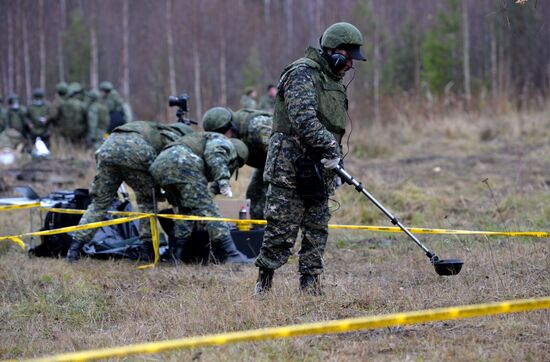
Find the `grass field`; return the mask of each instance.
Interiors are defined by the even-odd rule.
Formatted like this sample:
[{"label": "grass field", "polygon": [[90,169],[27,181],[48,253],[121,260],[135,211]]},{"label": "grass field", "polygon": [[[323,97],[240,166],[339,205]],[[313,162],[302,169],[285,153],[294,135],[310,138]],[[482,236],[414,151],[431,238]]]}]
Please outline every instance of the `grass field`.
[{"label": "grass field", "polygon": [[[453,277],[438,277],[421,250],[402,234],[349,231],[332,231],[325,257],[324,296],[299,295],[296,255],[275,275],[273,292],[260,300],[251,296],[257,270],[250,266],[213,265],[205,266],[161,266],[151,270],[138,270],[133,262],[84,260],[73,266],[56,259],[30,259],[15,246],[2,241],[0,251],[0,358],[25,358],[86,349],[307,322],[550,295],[550,246],[548,239],[470,236],[417,236],[442,258],[464,258],[463,272]],[[546,110],[493,116],[458,113],[431,119],[396,119],[392,124],[363,126],[356,124],[350,139],[350,151],[345,166],[376,197],[407,226],[473,230],[550,231],[550,115]],[[130,360],[278,360],[462,360],[547,360],[550,349],[550,311],[526,313],[296,339],[249,343],[127,358]],[[390,225],[385,216],[351,187],[343,186],[334,198],[332,223]],[[28,210],[0,214],[1,235],[29,230]],[[73,186],[86,187],[94,172],[88,165]],[[248,172],[243,172],[234,187],[238,196],[243,196]],[[90,161],[90,153],[76,153],[77,157]]]}]

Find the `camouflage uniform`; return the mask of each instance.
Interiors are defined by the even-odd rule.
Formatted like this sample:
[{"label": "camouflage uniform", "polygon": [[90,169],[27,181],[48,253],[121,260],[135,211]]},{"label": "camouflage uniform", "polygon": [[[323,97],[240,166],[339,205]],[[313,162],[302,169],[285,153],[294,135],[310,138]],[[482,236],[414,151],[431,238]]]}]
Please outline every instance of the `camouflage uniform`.
[{"label": "camouflage uniform", "polygon": [[107,132],[107,129],[109,125],[109,115],[107,107],[99,100],[99,93],[96,91],[92,91],[88,93],[89,103],[87,114],[87,135],[86,139],[88,144],[94,144],[96,148],[102,143],[104,136]]},{"label": "camouflage uniform", "polygon": [[275,97],[272,97],[267,94],[266,94],[261,97],[258,109],[265,111],[272,112],[274,111],[275,101]]},{"label": "camouflage uniform", "polygon": [[258,108],[257,107],[257,103],[255,99],[246,94],[245,94],[241,96],[240,102],[241,108],[254,109]]},{"label": "camouflage uniform", "polygon": [[[96,153],[97,173],[90,187],[92,201],[79,223],[80,225],[104,220],[116,197],[119,186],[125,181],[134,190],[139,211],[147,213],[154,213],[153,196],[155,182],[148,170],[163,146],[172,142],[183,135],[169,126],[159,124],[154,122],[137,121],[130,124],[118,127],[103,144]],[[75,232],[73,236],[74,241],[71,247],[76,255],[69,253],[67,258],[70,262],[78,259],[78,253],[83,244],[91,241],[97,229],[88,229]],[[152,251],[150,224],[148,220],[143,220],[140,224],[140,238],[145,246]]]},{"label": "camouflage uniform", "polygon": [[347,106],[346,89],[341,83],[341,78],[333,73],[327,62],[316,49],[310,47],[306,51],[306,56],[289,65],[282,74],[279,84],[275,107],[273,134],[270,140],[264,176],[264,180],[269,183],[265,213],[268,222],[260,254],[255,262],[257,266],[271,270],[276,269],[286,263],[296,240],[299,229],[302,228],[302,241],[299,253],[299,272],[303,275],[319,275],[323,269],[322,259],[328,235],[328,221],[330,217],[328,206],[328,196],[334,192],[334,173],[320,168],[325,185],[325,192],[311,202],[298,193],[295,163],[297,159],[306,156],[317,163],[321,158],[331,159],[341,157],[339,143],[345,130],[345,114]]},{"label": "camouflage uniform", "polygon": [[30,133],[33,143],[38,136],[49,146],[49,126],[48,121],[50,110],[50,103],[44,100],[43,99],[43,90],[34,90],[34,98],[31,105],[28,108],[28,118],[30,122]]},{"label": "camouflage uniform", "polygon": [[8,99],[9,108],[8,108],[6,116],[6,128],[10,128],[14,129],[20,133],[25,138],[27,138],[29,133],[29,128],[27,122],[27,109],[19,103],[19,99],[17,95],[13,94]]},{"label": "camouflage uniform", "polygon": [[246,197],[251,200],[250,213],[252,219],[264,220],[264,212],[265,202],[268,184],[263,181],[263,176],[270,136],[272,131],[273,117],[272,113],[243,109],[233,113],[233,120],[237,129],[237,137],[247,145],[250,154],[247,163],[251,167],[255,168],[249,185],[246,192]]},{"label": "camouflage uniform", "polygon": [[0,132],[4,131],[7,127],[7,111],[4,106],[3,103],[3,99],[1,95],[0,98]]},{"label": "camouflage uniform", "polygon": [[73,142],[79,142],[83,141],[87,134],[86,111],[85,103],[79,98],[82,98],[81,92],[82,90],[79,84],[73,83],[69,88],[69,97],[59,103],[52,112],[52,123],[61,136],[62,136]]},{"label": "camouflage uniform", "polygon": [[[219,211],[208,188],[208,182],[215,182],[220,188],[229,184],[229,179],[234,168],[237,154],[231,142],[224,136],[216,133],[206,132],[196,132],[191,135],[184,137],[169,145],[162,151],[150,167],[150,172],[158,183],[167,193],[167,197],[171,204],[178,207],[180,214],[204,216],[220,217]],[[207,222],[205,225],[211,240],[216,242],[229,236],[229,229],[227,223],[215,222]],[[192,231],[193,222],[187,222],[177,221],[175,228],[176,239],[181,240],[187,239]],[[191,142],[199,145],[195,146]]]},{"label": "camouflage uniform", "polygon": [[[240,166],[236,147],[233,142],[221,134],[210,132],[196,132],[190,135],[183,137],[166,147],[159,155],[150,167],[150,171],[156,181],[166,192],[168,201],[178,208],[178,213],[186,215],[221,217],[217,206],[214,201],[208,185],[210,181],[216,186],[212,188],[222,189],[229,186],[229,179],[234,170]],[[222,250],[228,258],[234,257],[233,262],[246,262],[247,258],[236,251],[227,223],[221,222],[205,222],[204,226],[208,232],[212,247]],[[174,233],[175,239],[175,245],[170,245],[171,250],[180,250],[174,253],[177,259],[181,259],[192,232],[194,221],[176,221]]]}]

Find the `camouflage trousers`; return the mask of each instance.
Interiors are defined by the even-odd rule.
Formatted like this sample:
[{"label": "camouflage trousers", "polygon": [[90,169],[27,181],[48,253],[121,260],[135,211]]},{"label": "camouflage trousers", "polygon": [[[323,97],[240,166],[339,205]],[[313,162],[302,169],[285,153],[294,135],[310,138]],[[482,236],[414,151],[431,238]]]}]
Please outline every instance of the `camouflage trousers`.
[{"label": "camouflage trousers", "polygon": [[255,262],[256,266],[272,269],[277,269],[286,263],[291,254],[291,250],[295,244],[300,228],[302,232],[301,247],[299,251],[299,273],[317,275],[323,272],[323,257],[328,235],[328,223],[330,216],[328,205],[328,200],[305,202],[297,193],[295,189],[280,188],[270,183],[268,189],[265,210],[267,224],[260,253]]},{"label": "camouflage trousers", "polygon": [[[134,190],[139,211],[147,213],[154,213],[153,196],[153,189],[155,186],[153,179],[148,172],[131,169],[123,166],[103,165],[99,163],[98,172],[91,185],[90,190],[92,201],[79,223],[79,225],[106,220],[107,212],[117,197],[117,191],[122,182],[125,182]],[[73,238],[83,243],[90,242],[98,229],[88,229],[74,232]],[[139,221],[140,229],[140,238],[143,243],[151,242],[151,233],[150,224],[147,219]]]},{"label": "camouflage trousers", "polygon": [[[166,191],[166,195],[170,204],[178,208],[178,214],[187,215],[215,217],[221,217],[218,208],[213,199],[213,195],[209,190],[202,159],[193,153],[185,146],[174,146],[160,154],[150,168],[151,173],[160,186]],[[228,224],[223,222],[200,222],[198,226],[207,230],[210,240],[214,243],[230,237],[230,232]],[[175,220],[174,234],[176,241],[182,242],[191,236],[196,221],[189,221]],[[171,176],[170,184],[165,184],[168,172]],[[181,182],[174,182],[177,178]]]},{"label": "camouflage trousers", "polygon": [[246,198],[251,200],[250,209],[250,215],[251,219],[262,220],[264,219],[264,211],[266,200],[266,195],[268,187],[268,183],[263,181],[263,177],[264,169],[254,169],[252,177],[247,189],[246,194]]}]

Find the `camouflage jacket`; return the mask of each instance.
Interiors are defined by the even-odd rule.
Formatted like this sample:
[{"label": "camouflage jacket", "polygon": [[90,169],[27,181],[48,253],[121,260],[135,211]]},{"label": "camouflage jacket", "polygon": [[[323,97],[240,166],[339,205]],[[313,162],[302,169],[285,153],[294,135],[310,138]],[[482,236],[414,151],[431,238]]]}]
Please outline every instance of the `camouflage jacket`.
[{"label": "camouflage jacket", "polygon": [[86,114],[86,110],[83,102],[74,97],[62,101],[60,104],[59,109],[54,122],[53,121],[54,126],[59,132],[63,136],[75,141],[83,139],[86,135],[87,131]]},{"label": "camouflage jacket", "polygon": [[275,99],[275,97],[271,97],[267,94],[261,97],[258,109],[265,111],[272,112],[274,111]]},{"label": "camouflage jacket", "polygon": [[12,128],[24,135],[26,135],[28,131],[27,118],[27,109],[23,106],[21,106],[17,109],[8,109],[6,117],[7,121],[7,128]]},{"label": "camouflage jacket", "polygon": [[237,137],[247,145],[249,152],[249,156],[246,164],[254,168],[263,169],[265,165],[269,143],[269,139],[272,133],[273,115],[269,112],[246,109],[242,109],[233,113],[233,119],[236,125],[238,133]]},{"label": "camouflage jacket", "polygon": [[0,106],[0,132],[1,132],[6,129],[7,129],[7,110],[3,107]]},{"label": "camouflage jacket", "polygon": [[245,94],[246,95],[242,95],[240,101],[241,108],[256,109],[257,107],[257,102],[252,98]]},{"label": "camouflage jacket", "polygon": [[95,142],[102,139],[105,133],[107,133],[107,129],[109,125],[109,116],[108,111],[104,104],[98,101],[92,101],[89,105],[87,111],[87,138]]},{"label": "camouflage jacket", "polygon": [[[332,159],[341,156],[339,142],[344,133],[345,115],[347,104],[345,88],[341,83],[341,78],[332,73],[326,60],[322,58],[318,50],[310,47],[306,51],[306,57],[294,62],[285,69],[281,77],[276,98],[273,131],[270,141],[264,175],[264,181],[269,182],[281,187],[296,188],[296,176],[295,163],[296,159],[302,156],[306,156],[317,162],[323,158]],[[334,172],[323,170],[329,193],[333,191]]]},{"label": "camouflage jacket", "polygon": [[50,110],[50,106],[49,102],[44,102],[40,104],[31,104],[28,108],[28,118],[30,122],[31,130],[30,128],[31,133],[35,136],[40,136],[45,135],[48,131],[48,121]]},{"label": "camouflage jacket", "polygon": [[116,128],[99,149],[96,153],[96,157],[103,162],[112,162],[113,164],[120,165],[133,169],[144,171],[148,171],[161,149],[165,146],[175,141],[181,137],[181,134],[171,129],[168,125],[164,125],[156,122],[140,121],[135,121]]},{"label": "camouflage jacket", "polygon": [[[185,157],[189,157],[189,154],[193,154],[202,159],[204,175],[209,182],[217,182],[220,186],[229,185],[229,180],[231,175],[238,166],[237,155],[236,149],[228,138],[218,133],[210,132],[195,132],[178,139],[164,148],[163,153],[177,147],[178,152],[174,153],[176,158]],[[181,170],[177,168],[178,160],[174,158],[172,165],[164,165],[162,173],[166,184],[175,183],[179,183]]]},{"label": "camouflage jacket", "polygon": [[111,90],[102,100],[103,104],[106,106],[109,112],[119,112],[124,113],[123,101],[122,100],[119,94],[116,90]]}]

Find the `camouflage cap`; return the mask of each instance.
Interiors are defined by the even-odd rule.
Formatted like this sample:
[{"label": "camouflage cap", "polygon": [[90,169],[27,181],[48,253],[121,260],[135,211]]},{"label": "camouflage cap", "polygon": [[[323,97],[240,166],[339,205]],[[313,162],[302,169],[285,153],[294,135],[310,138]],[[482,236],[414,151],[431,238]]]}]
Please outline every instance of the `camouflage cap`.
[{"label": "camouflage cap", "polygon": [[65,82],[59,82],[56,86],[56,90],[59,95],[64,95],[68,93],[68,84]]},{"label": "camouflage cap", "polygon": [[102,81],[99,86],[100,90],[105,91],[110,91],[114,88],[112,83],[107,81]]},{"label": "camouflage cap", "polygon": [[239,162],[239,167],[242,167],[247,162],[249,154],[249,152],[248,148],[245,143],[240,140],[236,138],[231,138],[230,140],[234,146],[236,150],[238,156]]},{"label": "camouflage cap", "polygon": [[72,82],[69,86],[69,95],[74,95],[82,92],[82,87],[80,83],[76,82]]},{"label": "camouflage cap", "polygon": [[8,97],[8,99],[7,97],[8,102],[18,101],[19,99],[18,95],[14,93],[11,93]]},{"label": "camouflage cap", "polygon": [[90,100],[95,100],[99,99],[100,95],[99,91],[95,89],[94,89],[87,91],[87,96],[88,96]]},{"label": "camouflage cap", "polygon": [[205,131],[212,132],[216,132],[216,131],[227,127],[228,123],[232,122],[232,112],[228,108],[220,107],[215,107],[208,110],[204,115],[202,121],[203,127]]},{"label": "camouflage cap", "polygon": [[39,88],[37,88],[33,90],[32,95],[35,98],[43,98],[45,93],[43,89]]},{"label": "camouflage cap", "polygon": [[362,60],[367,60],[360,51],[360,46],[364,45],[363,37],[360,31],[352,24],[345,22],[339,22],[328,27],[324,32],[321,38],[321,46],[324,48],[336,49],[337,48],[344,49],[348,51],[353,59]]}]

